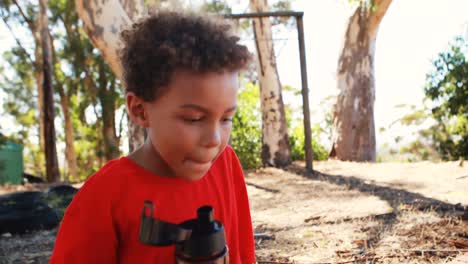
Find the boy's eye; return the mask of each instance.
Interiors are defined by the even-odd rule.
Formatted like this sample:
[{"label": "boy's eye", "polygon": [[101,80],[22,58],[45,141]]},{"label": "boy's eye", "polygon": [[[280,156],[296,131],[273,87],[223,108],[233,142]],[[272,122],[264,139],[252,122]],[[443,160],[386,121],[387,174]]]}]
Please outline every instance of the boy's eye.
[{"label": "boy's eye", "polygon": [[185,120],[184,121],[191,123],[193,123],[198,122],[202,120],[202,117],[196,118],[187,117],[183,119]]},{"label": "boy's eye", "polygon": [[[198,122],[203,121],[204,117],[182,117],[183,121],[189,123],[194,123]],[[231,123],[233,121],[232,117],[225,117],[220,120],[224,123]]]}]

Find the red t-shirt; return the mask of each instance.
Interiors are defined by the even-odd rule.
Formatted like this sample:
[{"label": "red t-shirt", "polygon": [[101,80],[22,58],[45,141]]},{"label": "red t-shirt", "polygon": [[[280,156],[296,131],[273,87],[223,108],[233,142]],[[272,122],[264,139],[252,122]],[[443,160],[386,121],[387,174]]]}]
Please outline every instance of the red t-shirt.
[{"label": "red t-shirt", "polygon": [[144,201],[149,199],[155,205],[154,217],[173,223],[178,223],[195,218],[197,208],[204,205],[211,205],[214,209],[215,218],[224,224],[231,264],[249,264],[255,262],[253,233],[247,193],[242,170],[237,157],[231,147],[227,147],[202,179],[195,182],[191,182],[176,178],[160,177],[147,171],[126,157],[111,161],[90,178],[86,182],[76,195],[66,212],[59,230],[50,263],[132,263],[174,263],[174,246],[162,247],[149,246],[141,243],[138,238],[140,222]]}]

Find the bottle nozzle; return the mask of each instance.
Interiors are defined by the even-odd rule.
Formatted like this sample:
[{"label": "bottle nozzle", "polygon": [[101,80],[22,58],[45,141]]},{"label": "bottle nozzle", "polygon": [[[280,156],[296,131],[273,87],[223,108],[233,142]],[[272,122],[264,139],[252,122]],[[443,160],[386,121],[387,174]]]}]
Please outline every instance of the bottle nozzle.
[{"label": "bottle nozzle", "polygon": [[199,223],[203,223],[206,224],[210,223],[214,221],[213,210],[214,209],[210,206],[204,206],[197,209],[197,216]]}]

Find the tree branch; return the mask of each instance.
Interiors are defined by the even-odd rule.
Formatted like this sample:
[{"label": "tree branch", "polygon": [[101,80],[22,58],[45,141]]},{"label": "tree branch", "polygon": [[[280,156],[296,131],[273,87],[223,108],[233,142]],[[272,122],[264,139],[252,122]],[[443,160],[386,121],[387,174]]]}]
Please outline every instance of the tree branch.
[{"label": "tree branch", "polygon": [[12,36],[13,37],[20,48],[26,55],[31,64],[35,65],[34,64],[34,61],[32,59],[30,55],[25,48],[24,48],[19,40],[14,33],[13,29],[11,27],[8,23],[5,17],[2,16],[2,19],[4,23],[10,32]]},{"label": "tree branch", "polygon": [[33,22],[27,17],[22,8],[18,3],[16,0],[13,0],[14,5],[15,4],[24,20],[26,21],[28,25],[33,34],[35,33],[36,28]]},{"label": "tree branch", "polygon": [[132,24],[132,21],[129,17],[121,4],[118,0],[100,1],[75,0],[76,9],[82,21],[83,21],[85,30],[89,38],[93,43],[101,52],[104,58],[118,78],[122,78],[123,74],[118,53],[119,48],[121,42],[119,33],[122,29],[126,28]]},{"label": "tree branch", "polygon": [[55,64],[56,64],[54,68],[53,74],[55,81],[54,90],[55,88],[58,92],[61,98],[64,98],[65,96],[65,92],[63,88],[64,84],[64,83],[59,80],[58,76],[57,71],[61,71],[63,74],[61,67],[58,68],[56,67],[60,65],[57,65],[59,61],[58,61],[54,43],[53,44],[53,40],[54,40],[49,30],[49,37],[51,45],[52,57],[52,63]]},{"label": "tree branch", "polygon": [[123,8],[129,17],[132,21],[136,21],[136,20],[144,15],[146,11],[144,0],[119,0]]},{"label": "tree branch", "polygon": [[387,11],[392,1],[393,0],[375,0],[374,4],[375,10],[373,11],[369,20],[369,27],[371,32],[374,33],[378,27],[380,23]]}]

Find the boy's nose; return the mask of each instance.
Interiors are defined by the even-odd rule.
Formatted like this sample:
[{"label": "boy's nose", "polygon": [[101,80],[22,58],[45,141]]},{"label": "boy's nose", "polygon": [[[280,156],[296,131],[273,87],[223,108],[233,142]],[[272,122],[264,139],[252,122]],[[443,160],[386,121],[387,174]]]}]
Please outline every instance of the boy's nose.
[{"label": "boy's nose", "polygon": [[205,136],[203,140],[203,146],[207,148],[210,148],[219,146],[221,143],[221,132],[219,127],[217,126],[216,126],[205,133]]}]

